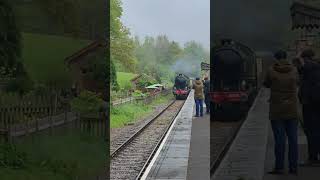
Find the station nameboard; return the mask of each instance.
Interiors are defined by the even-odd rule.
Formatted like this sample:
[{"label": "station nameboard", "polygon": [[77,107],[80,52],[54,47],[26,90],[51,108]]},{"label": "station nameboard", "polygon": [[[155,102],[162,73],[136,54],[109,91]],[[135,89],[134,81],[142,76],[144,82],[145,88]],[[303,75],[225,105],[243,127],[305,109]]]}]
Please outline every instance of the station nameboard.
[{"label": "station nameboard", "polygon": [[201,70],[210,70],[210,64],[203,62],[201,62]]}]

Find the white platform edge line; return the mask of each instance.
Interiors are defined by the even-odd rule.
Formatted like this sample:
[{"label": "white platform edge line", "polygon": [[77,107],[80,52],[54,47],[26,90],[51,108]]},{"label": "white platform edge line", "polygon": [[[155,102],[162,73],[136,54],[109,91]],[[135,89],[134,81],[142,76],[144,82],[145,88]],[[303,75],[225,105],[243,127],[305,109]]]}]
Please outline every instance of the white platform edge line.
[{"label": "white platform edge line", "polygon": [[[176,122],[180,117],[183,110],[182,108],[181,110],[176,117],[169,130],[168,131],[168,132],[160,145],[155,155],[150,163],[146,169],[146,170],[142,177],[141,176],[141,180],[146,180],[146,177],[147,179],[149,173],[157,159],[163,147],[166,143],[169,136],[170,135],[173,128],[176,123]],[[190,99],[190,95],[187,100],[186,101]],[[192,93],[193,93],[193,91],[189,92]]]}]

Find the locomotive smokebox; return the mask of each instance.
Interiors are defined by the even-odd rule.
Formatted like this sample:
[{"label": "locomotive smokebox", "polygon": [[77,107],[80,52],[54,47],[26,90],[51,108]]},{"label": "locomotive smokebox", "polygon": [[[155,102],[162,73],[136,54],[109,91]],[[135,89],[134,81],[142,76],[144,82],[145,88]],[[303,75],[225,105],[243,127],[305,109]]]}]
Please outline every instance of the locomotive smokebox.
[{"label": "locomotive smokebox", "polygon": [[213,65],[216,78],[228,80],[231,80],[239,77],[241,73],[242,67],[244,60],[238,52],[231,48],[222,48],[215,52],[214,51],[213,61]]}]

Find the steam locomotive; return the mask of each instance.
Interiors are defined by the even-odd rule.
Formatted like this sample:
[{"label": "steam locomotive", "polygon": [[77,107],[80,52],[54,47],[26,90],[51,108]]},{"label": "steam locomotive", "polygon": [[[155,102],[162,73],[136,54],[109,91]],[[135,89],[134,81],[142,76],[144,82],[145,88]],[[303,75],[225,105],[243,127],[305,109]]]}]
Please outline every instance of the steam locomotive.
[{"label": "steam locomotive", "polygon": [[262,65],[261,60],[257,58],[255,52],[245,45],[230,39],[223,39],[213,50],[213,55],[211,59],[210,66],[211,71],[210,72],[211,79],[210,86],[210,97],[212,102],[211,111],[212,121],[214,116],[221,114],[224,116],[229,115],[235,115],[238,117],[244,114],[248,109],[257,94],[262,72],[261,73]]},{"label": "steam locomotive", "polygon": [[190,90],[190,78],[187,76],[183,74],[178,74],[180,75],[176,76],[174,85],[173,90],[173,94],[174,94],[176,99],[178,100],[182,100],[187,98],[189,94]]}]

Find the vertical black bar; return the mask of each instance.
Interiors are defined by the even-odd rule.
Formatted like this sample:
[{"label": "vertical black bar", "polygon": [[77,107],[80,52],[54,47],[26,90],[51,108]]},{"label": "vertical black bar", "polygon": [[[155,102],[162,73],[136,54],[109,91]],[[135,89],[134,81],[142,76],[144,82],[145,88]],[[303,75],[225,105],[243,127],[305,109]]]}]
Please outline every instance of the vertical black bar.
[{"label": "vertical black bar", "polygon": [[105,28],[106,36],[106,58],[108,67],[107,70],[109,75],[106,81],[107,90],[106,99],[107,104],[106,105],[105,109],[106,113],[105,114],[106,118],[105,123],[105,132],[104,130],[106,140],[107,148],[106,154],[107,160],[106,169],[107,179],[110,179],[110,134],[110,64],[111,66],[110,55],[110,0],[108,0],[103,2],[107,3],[106,4],[106,18],[107,16],[106,25],[106,30]]},{"label": "vertical black bar", "polygon": [[[214,37],[213,26],[214,28],[213,11],[213,1],[210,1],[210,92],[213,92],[214,88],[214,75],[213,58],[214,54],[213,56]],[[210,101],[210,122],[214,121],[213,120],[214,105],[212,101]]]}]

